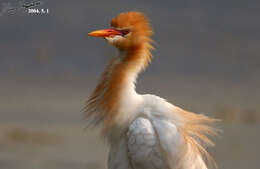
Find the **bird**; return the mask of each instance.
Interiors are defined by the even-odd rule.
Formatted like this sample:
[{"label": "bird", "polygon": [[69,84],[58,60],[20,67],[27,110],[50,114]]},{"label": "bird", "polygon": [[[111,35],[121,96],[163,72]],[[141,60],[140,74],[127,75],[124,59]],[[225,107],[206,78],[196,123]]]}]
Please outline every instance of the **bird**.
[{"label": "bird", "polygon": [[101,136],[108,142],[109,150],[107,164],[107,169],[206,169],[217,166],[212,156],[207,152],[206,147],[215,145],[210,138],[218,133],[213,124],[218,120],[201,114],[190,112],[172,104],[165,99],[155,95],[149,94],[140,94],[136,92],[136,81],[139,73],[143,71],[149,64],[152,56],[151,51],[154,49],[151,37],[153,33],[150,23],[147,18],[143,13],[136,11],[130,11],[121,13],[112,19],[109,28],[92,31],[87,34],[92,37],[97,37],[104,38],[106,42],[116,48],[118,52],[109,62],[99,80],[97,85],[86,102],[84,109],[84,113],[86,121],[89,126],[101,128]]}]

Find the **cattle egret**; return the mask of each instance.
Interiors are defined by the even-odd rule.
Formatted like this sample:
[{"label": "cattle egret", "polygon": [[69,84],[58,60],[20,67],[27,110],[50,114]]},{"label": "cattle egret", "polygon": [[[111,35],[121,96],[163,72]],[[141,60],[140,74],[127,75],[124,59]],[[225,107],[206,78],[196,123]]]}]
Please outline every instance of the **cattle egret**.
[{"label": "cattle egret", "polygon": [[168,102],[164,99],[154,95],[148,94],[138,94],[135,89],[135,85],[138,74],[147,67],[151,60],[152,41],[150,37],[152,33],[149,23],[146,18],[141,12],[123,12],[111,20],[111,28],[91,32],[87,35],[95,37],[102,37],[110,44],[118,49],[118,55],[112,58],[101,77],[97,85],[86,104],[85,112],[87,120],[92,126],[101,126],[102,130],[102,135],[108,140],[110,147],[108,162],[108,169],[208,169],[214,161],[203,146],[212,145],[214,144],[207,136],[216,134],[216,130],[210,125],[217,120],[202,115],[186,111]]}]

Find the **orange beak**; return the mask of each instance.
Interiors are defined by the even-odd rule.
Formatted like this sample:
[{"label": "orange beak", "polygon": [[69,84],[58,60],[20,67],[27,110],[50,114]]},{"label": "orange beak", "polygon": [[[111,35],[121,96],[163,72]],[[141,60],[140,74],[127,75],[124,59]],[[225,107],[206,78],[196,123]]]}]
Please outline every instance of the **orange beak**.
[{"label": "orange beak", "polygon": [[121,35],[121,32],[120,32],[115,29],[105,29],[101,30],[96,30],[89,33],[88,32],[88,36],[99,37],[107,37],[115,35]]}]

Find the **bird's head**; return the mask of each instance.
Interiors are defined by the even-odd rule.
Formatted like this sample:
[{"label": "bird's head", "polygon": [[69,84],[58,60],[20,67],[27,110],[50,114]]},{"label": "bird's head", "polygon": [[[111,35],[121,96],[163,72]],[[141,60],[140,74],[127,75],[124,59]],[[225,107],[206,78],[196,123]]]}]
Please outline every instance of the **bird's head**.
[{"label": "bird's head", "polygon": [[152,40],[149,38],[152,34],[152,31],[150,27],[149,23],[145,16],[141,13],[140,12],[136,12],[130,11],[132,12],[127,12],[121,13],[117,16],[111,20],[110,28],[108,29],[98,30],[88,33],[89,36],[100,37],[105,38],[109,44],[110,44],[121,50],[129,50],[133,48],[142,46],[142,45],[150,42]]}]

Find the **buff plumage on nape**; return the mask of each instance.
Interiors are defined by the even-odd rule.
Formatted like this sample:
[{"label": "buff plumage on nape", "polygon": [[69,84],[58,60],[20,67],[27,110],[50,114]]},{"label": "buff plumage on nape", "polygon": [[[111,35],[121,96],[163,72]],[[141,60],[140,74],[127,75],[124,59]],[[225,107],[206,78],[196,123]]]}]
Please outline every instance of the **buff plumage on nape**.
[{"label": "buff plumage on nape", "polygon": [[88,36],[100,37],[104,38],[108,43],[118,49],[118,55],[112,58],[101,77],[96,87],[87,102],[85,110],[88,122],[94,126],[101,125],[103,129],[103,134],[110,144],[110,150],[108,164],[108,169],[155,169],[159,168],[168,169],[207,169],[207,158],[209,163],[214,164],[214,161],[203,146],[206,145],[214,145],[207,135],[216,135],[216,130],[209,125],[217,120],[198,114],[189,112],[171,104],[158,96],[145,94],[145,95],[138,94],[135,89],[135,85],[138,74],[145,69],[148,64],[151,60],[152,39],[150,38],[153,33],[149,23],[144,15],[139,12],[125,12],[112,19],[111,24],[111,28],[90,32]]}]

